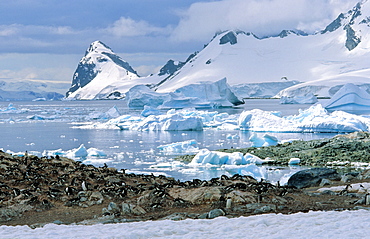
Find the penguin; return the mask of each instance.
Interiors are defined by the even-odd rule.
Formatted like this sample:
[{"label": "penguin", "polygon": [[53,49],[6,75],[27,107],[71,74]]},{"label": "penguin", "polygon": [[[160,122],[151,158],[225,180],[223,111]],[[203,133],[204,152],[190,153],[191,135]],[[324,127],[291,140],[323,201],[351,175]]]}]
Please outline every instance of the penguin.
[{"label": "penguin", "polygon": [[88,191],[88,189],[86,181],[83,181],[81,185],[83,191]]}]

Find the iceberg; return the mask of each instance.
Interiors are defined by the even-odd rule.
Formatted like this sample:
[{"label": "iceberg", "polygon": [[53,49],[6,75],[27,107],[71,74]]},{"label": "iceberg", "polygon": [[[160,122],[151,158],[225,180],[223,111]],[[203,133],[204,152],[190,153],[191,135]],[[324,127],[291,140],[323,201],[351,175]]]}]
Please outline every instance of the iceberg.
[{"label": "iceberg", "polygon": [[192,153],[197,152],[199,151],[198,144],[196,140],[186,140],[188,141],[177,142],[169,144],[163,145],[158,146],[157,148],[163,152],[167,154],[177,154]]},{"label": "iceberg", "polygon": [[201,82],[184,86],[176,90],[170,94],[170,99],[164,102],[160,107],[163,108],[187,108],[191,107],[198,108],[207,108],[230,107],[235,105],[239,105],[245,103],[241,100],[231,91],[229,86],[228,86],[226,78],[220,80],[215,82]]},{"label": "iceberg", "polygon": [[231,165],[245,165],[246,161],[243,156],[241,152],[228,153],[215,151],[211,151],[207,149],[201,149],[194,157],[192,161],[188,164],[191,165],[204,165],[208,164],[217,165],[222,165],[226,164]]},{"label": "iceberg", "polygon": [[133,87],[127,92],[124,100],[129,108],[137,108],[141,109],[148,105],[153,108],[166,109],[198,108],[208,108],[231,107],[231,106],[243,104],[244,102],[237,97],[230,89],[226,81],[226,78],[225,78],[216,82],[201,82],[194,84],[187,85],[177,89],[173,92],[167,93],[159,93],[144,85],[137,85]]},{"label": "iceberg", "polygon": [[126,96],[124,100],[129,108],[140,109],[144,108],[144,106],[149,106],[155,108],[156,108],[164,103],[163,102],[170,96],[166,93],[158,93],[148,87],[144,85],[137,85],[133,87],[126,93]]},{"label": "iceberg", "polygon": [[326,109],[331,111],[338,110],[350,112],[363,111],[370,111],[370,94],[365,90],[351,83],[347,83],[336,92],[331,99],[325,106]]},{"label": "iceberg", "polygon": [[88,152],[85,146],[83,145],[85,144],[81,144],[77,149],[73,149],[66,152],[65,155],[66,157],[75,158],[81,158],[86,157],[88,156]]},{"label": "iceberg", "polygon": [[262,159],[252,154],[248,153],[247,152],[244,156],[241,152],[236,152],[230,153],[215,151],[211,151],[207,149],[201,149],[194,157],[190,163],[188,164],[191,166],[208,165],[206,164],[215,165],[261,165],[265,162]]},{"label": "iceberg", "polygon": [[[203,123],[201,117],[191,116],[184,116],[180,114],[169,114],[165,115],[151,115],[136,124],[132,125],[129,130],[148,131],[148,130],[157,131],[202,131],[203,129]],[[118,126],[121,128],[120,123]]]},{"label": "iceberg", "polygon": [[290,116],[282,117],[272,112],[264,111],[257,109],[242,112],[238,120],[238,123],[240,130],[246,130],[258,132],[316,132],[339,133],[345,132],[366,131],[370,128],[370,120],[364,117],[354,115],[341,111],[337,111],[330,113],[323,108],[321,104],[316,104],[305,110],[299,110],[299,114]]}]

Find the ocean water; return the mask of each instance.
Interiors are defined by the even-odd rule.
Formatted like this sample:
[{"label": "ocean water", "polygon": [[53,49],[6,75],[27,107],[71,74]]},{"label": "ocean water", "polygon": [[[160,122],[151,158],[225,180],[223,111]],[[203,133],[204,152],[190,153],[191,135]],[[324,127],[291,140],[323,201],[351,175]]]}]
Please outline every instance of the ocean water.
[{"label": "ocean water", "polygon": [[[201,131],[159,131],[155,132],[123,131],[118,129],[86,129],[74,128],[73,126],[83,125],[87,122],[106,121],[106,119],[91,119],[91,115],[95,115],[100,112],[105,112],[115,105],[121,114],[140,115],[141,110],[131,110],[126,108],[121,101],[63,101],[47,102],[42,101],[38,102],[11,102],[4,102],[0,103],[0,129],[2,133],[0,140],[0,146],[4,151],[19,152],[26,152],[40,154],[46,150],[59,150],[66,151],[77,148],[82,144],[87,148],[95,148],[104,152],[107,156],[75,159],[97,166],[101,166],[105,163],[110,166],[125,170],[129,172],[161,174],[174,177],[181,180],[189,180],[195,178],[208,179],[225,174],[230,175],[243,172],[243,167],[233,168],[214,167],[192,168],[173,159],[178,155],[168,155],[159,150],[157,146],[189,140],[197,140],[199,149],[206,148],[212,150],[223,148],[239,148],[248,147],[252,145],[249,139],[251,132],[238,130],[228,131],[208,129]],[[236,108],[212,109],[231,114],[240,114],[243,110],[258,109],[273,111],[279,111],[284,115],[297,114],[299,109],[306,109],[311,105],[281,105],[278,100],[256,100],[247,100],[244,106]],[[304,133],[268,133],[282,140],[297,139],[308,140],[331,137],[336,134]],[[263,167],[263,171],[267,173],[271,181],[278,180],[285,174],[299,170],[299,167],[289,168]],[[235,136],[230,139],[229,135]]]}]

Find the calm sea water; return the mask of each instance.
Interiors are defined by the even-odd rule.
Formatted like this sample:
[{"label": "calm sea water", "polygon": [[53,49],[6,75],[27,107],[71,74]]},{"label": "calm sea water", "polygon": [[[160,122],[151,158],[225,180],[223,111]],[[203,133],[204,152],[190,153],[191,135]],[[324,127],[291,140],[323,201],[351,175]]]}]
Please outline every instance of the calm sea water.
[{"label": "calm sea water", "polygon": [[[54,102],[13,102],[13,106],[17,110],[5,111],[10,102],[0,102],[0,129],[2,133],[0,140],[0,149],[16,152],[28,152],[61,149],[65,151],[77,148],[82,144],[87,148],[96,148],[105,152],[108,156],[104,157],[88,159],[85,163],[89,163],[100,166],[106,163],[119,169],[126,169],[133,172],[163,174],[183,180],[195,178],[208,179],[222,175],[235,173],[237,171],[218,167],[196,169],[177,165],[172,159],[176,156],[163,154],[157,147],[161,145],[188,140],[197,140],[199,148],[207,148],[211,150],[223,148],[239,148],[252,146],[249,140],[250,132],[240,131],[205,130],[200,132],[191,131],[175,132],[151,132],[123,131],[114,129],[104,130],[71,128],[74,126],[86,122],[89,114],[106,111],[115,105],[122,114],[140,115],[140,111],[129,110],[119,101],[56,101]],[[283,115],[297,114],[299,109],[306,109],[311,105],[281,105],[278,100],[247,100],[245,105],[239,108],[219,109],[218,111],[233,114],[238,114],[245,110],[256,109],[281,111]],[[308,133],[304,134],[294,133],[270,133],[280,140],[297,139],[309,140],[334,136],[334,134],[328,134]],[[29,120],[33,116],[40,116],[45,120]],[[291,169],[279,170],[278,175]],[[228,140],[229,134],[238,136]],[[267,171],[276,171],[276,169],[266,168]]]}]

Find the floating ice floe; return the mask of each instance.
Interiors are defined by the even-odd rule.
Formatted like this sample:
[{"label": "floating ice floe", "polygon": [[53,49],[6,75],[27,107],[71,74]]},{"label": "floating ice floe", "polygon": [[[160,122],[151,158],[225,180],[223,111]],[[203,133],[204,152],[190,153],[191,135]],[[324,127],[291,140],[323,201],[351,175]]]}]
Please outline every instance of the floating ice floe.
[{"label": "floating ice floe", "polygon": [[326,109],[331,110],[339,110],[351,112],[362,111],[370,111],[370,94],[365,90],[351,83],[347,83],[334,94],[330,100],[325,106]]},{"label": "floating ice floe", "polygon": [[367,131],[370,125],[370,120],[364,117],[354,115],[341,111],[336,111],[332,113],[327,112],[320,103],[305,110],[300,110],[298,115],[281,117],[271,112],[257,109],[242,112],[239,118],[238,123],[241,130],[248,130],[258,132],[339,132],[344,132]]},{"label": "floating ice floe", "polygon": [[9,103],[7,107],[5,108],[0,109],[0,113],[23,113],[27,111],[25,110],[20,110],[15,107],[14,107],[13,103]]},{"label": "floating ice floe", "polygon": [[198,144],[196,140],[186,140],[188,141],[179,142],[163,145],[158,146],[157,148],[166,154],[179,154],[190,153],[194,153],[199,151]]}]

